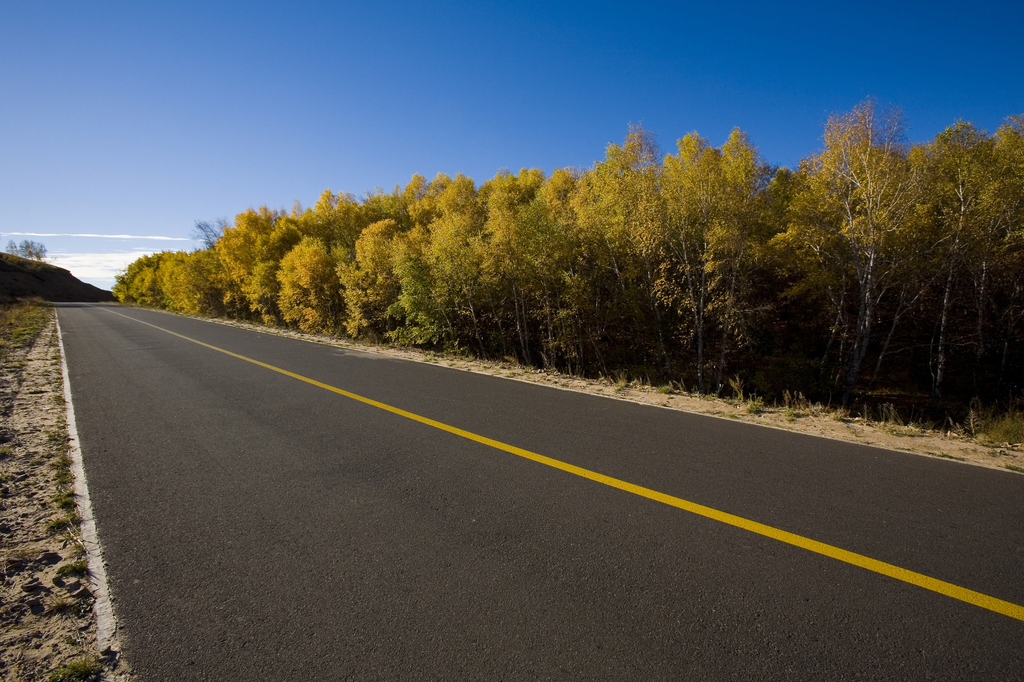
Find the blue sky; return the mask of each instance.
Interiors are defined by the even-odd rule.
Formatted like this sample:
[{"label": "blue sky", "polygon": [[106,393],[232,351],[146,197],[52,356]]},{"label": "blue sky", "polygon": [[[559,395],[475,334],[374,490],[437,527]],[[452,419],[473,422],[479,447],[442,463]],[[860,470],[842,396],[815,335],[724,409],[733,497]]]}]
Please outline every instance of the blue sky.
[{"label": "blue sky", "polygon": [[[499,169],[585,167],[603,155],[606,144],[621,141],[632,121],[654,131],[664,153],[673,152],[676,140],[694,129],[719,146],[734,125],[746,130],[769,163],[792,166],[819,147],[822,127],[829,114],[848,110],[868,96],[904,109],[910,141],[923,141],[960,118],[992,131],[1009,115],[1024,113],[1024,2],[830,3],[361,2],[84,2],[0,3],[0,241],[31,239],[45,244],[54,260],[85,280],[109,288],[115,271],[145,252],[196,247],[188,238],[194,222],[232,216],[250,206],[310,205],[325,188],[354,193],[406,183],[412,174],[463,173],[482,183]],[[127,238],[47,236],[68,234],[131,235]]]}]

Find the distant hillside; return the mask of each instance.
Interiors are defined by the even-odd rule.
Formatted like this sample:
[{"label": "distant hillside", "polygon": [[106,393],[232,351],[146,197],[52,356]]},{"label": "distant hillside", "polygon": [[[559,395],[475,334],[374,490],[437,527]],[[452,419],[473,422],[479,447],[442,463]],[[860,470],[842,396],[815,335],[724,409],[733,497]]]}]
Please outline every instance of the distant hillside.
[{"label": "distant hillside", "polygon": [[24,298],[38,297],[48,301],[63,302],[103,302],[116,300],[112,293],[78,280],[68,270],[44,263],[23,258],[5,253],[0,253],[0,302],[7,302]]}]

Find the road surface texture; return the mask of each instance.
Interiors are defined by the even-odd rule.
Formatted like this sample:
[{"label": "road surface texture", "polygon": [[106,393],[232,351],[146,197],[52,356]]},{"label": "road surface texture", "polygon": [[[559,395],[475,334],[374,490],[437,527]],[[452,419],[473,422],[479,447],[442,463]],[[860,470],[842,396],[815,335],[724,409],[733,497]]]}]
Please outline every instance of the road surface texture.
[{"label": "road surface texture", "polygon": [[[1010,680],[1024,679],[1024,483],[1021,475],[817,438],[327,346],[139,309],[83,304],[58,307],[83,455],[124,650],[139,680],[512,680],[553,679],[638,680]],[[998,605],[993,609],[892,577],[901,568]],[[877,572],[815,550],[814,541],[896,567]],[[676,498],[741,518],[739,527],[671,505]],[[795,533],[810,549],[754,532],[742,524]],[[396,413],[330,389],[334,388],[406,412]],[[555,465],[523,455],[549,456]]]}]

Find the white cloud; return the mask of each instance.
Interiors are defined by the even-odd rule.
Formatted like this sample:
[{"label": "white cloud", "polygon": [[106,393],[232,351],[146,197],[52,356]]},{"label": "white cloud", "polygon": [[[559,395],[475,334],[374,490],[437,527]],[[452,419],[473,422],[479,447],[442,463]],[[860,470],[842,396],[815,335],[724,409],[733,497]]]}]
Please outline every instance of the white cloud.
[{"label": "white cloud", "polygon": [[54,253],[48,254],[47,261],[55,265],[68,270],[76,277],[81,280],[108,290],[113,286],[115,275],[132,262],[143,256],[150,255],[153,251],[133,251],[131,252],[97,253]]},{"label": "white cloud", "polygon": [[81,233],[38,233],[16,232],[1,232],[0,237],[13,236],[56,237],[76,237],[97,238],[120,239],[145,239],[171,241],[195,241],[189,238],[161,236],[129,235],[116,235]]}]

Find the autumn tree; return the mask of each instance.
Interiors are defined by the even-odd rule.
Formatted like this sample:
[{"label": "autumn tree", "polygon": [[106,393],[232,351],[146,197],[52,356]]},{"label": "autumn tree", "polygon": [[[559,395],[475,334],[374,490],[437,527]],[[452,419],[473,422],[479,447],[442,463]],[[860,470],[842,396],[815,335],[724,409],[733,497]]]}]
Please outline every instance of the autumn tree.
[{"label": "autumn tree", "polygon": [[143,256],[129,264],[126,268],[116,275],[113,292],[120,301],[147,307],[163,307],[165,302],[158,271],[165,253],[158,253]]},{"label": "autumn tree", "polygon": [[[844,333],[852,327],[843,365],[842,402],[847,408],[852,402],[854,388],[871,341],[880,305],[906,280],[901,280],[921,246],[914,229],[915,211],[920,198],[921,178],[908,157],[908,149],[903,140],[903,122],[898,110],[882,110],[870,99],[846,114],[831,117],[825,127],[825,150],[801,163],[801,187],[793,202],[792,221],[777,243],[789,246],[806,275],[804,285],[819,286],[825,290],[837,317],[832,333]],[[891,327],[907,307],[905,299],[892,313]]]},{"label": "autumn tree", "polygon": [[541,187],[533,202],[524,210],[523,219],[528,223],[526,233],[531,236],[527,241],[538,288],[539,307],[534,313],[543,325],[543,346],[546,363],[580,375],[595,367],[607,376],[609,372],[598,341],[600,323],[594,313],[600,306],[597,290],[587,275],[595,268],[588,260],[583,238],[574,204],[580,173],[566,169],[556,169]]},{"label": "autumn tree", "polygon": [[[702,393],[719,393],[726,376],[740,372],[758,391],[813,390],[823,399],[837,387],[847,408],[879,382],[920,387],[945,406],[972,395],[1006,396],[1021,386],[1024,350],[1024,117],[1011,117],[993,136],[959,121],[927,144],[906,145],[900,115],[868,101],[827,121],[822,151],[804,160],[796,171],[769,168],[746,134],[736,128],[718,149],[695,132],[678,141],[677,151],[662,158],[651,134],[637,125],[588,169],[502,171],[479,186],[463,175],[413,176],[405,186],[355,196],[325,190],[308,210],[297,203],[290,212],[250,208],[228,223],[197,223],[195,234],[205,249],[141,257],[118,275],[114,291],[123,302],[203,315],[226,315],[332,333],[344,328],[352,336],[457,349],[585,374],[627,373],[661,381],[686,381]],[[893,373],[879,371],[896,352],[905,359]]]},{"label": "autumn tree", "polygon": [[234,226],[226,228],[223,235],[216,243],[216,251],[229,278],[235,282],[248,308],[266,323],[277,323],[283,320],[277,303],[280,284],[277,274],[282,259],[301,238],[296,219],[263,206],[256,210],[250,209],[236,216]]},{"label": "autumn tree", "polygon": [[[972,270],[979,270],[976,281],[980,290],[984,290],[986,264],[991,252],[990,236],[1002,217],[995,187],[998,171],[995,161],[995,140],[968,123],[959,122],[938,134],[933,142],[924,149],[928,166],[928,198],[936,227],[942,235],[937,257],[940,279],[941,300],[931,362],[932,395],[938,401],[941,397],[950,343],[949,334],[952,325],[951,312],[959,281]],[[981,268],[971,266],[976,259],[981,261]]]},{"label": "autumn tree", "polygon": [[224,302],[231,298],[227,293],[232,287],[225,273],[219,257],[214,249],[204,249],[187,254],[183,261],[181,274],[184,279],[183,293],[187,299],[188,312],[192,314],[219,317],[238,314],[229,308]]},{"label": "autumn tree", "polygon": [[[990,211],[992,217],[985,231],[984,245],[972,268],[978,305],[976,361],[980,363],[987,353],[998,351],[999,359],[996,382],[997,386],[1004,386],[1008,360],[1012,350],[1016,351],[1018,362],[1022,361],[1020,354],[1020,325],[1024,318],[1024,281],[1020,275],[1024,270],[1024,115],[1010,116],[995,134],[995,151],[996,179],[991,190],[992,204]],[[996,336],[989,341],[984,335],[986,312],[990,317]],[[986,271],[991,273],[993,292],[987,295],[988,285],[985,276]]]},{"label": "autumn tree", "polygon": [[353,195],[345,193],[334,194],[328,189],[322,193],[313,207],[297,216],[297,228],[303,236],[319,240],[328,250],[339,249],[339,254],[353,258],[356,241],[367,224],[364,209]]},{"label": "autumn tree", "polygon": [[[667,209],[667,228],[664,238],[666,255],[657,289],[663,301],[677,309],[679,316],[679,338],[691,340],[694,349],[697,392],[719,392],[722,387],[728,349],[743,342],[751,307],[745,304],[758,247],[765,244],[771,231],[766,207],[766,189],[773,174],[745,133],[735,128],[720,150],[694,132],[677,141],[678,154],[667,156],[664,163],[664,192]],[[711,360],[708,351],[712,344],[712,336],[717,337],[717,360]],[[715,370],[713,381],[708,382],[707,371],[710,367]]]},{"label": "autumn tree", "polygon": [[[639,126],[633,126],[622,145],[608,144],[605,158],[579,177],[571,200],[582,247],[588,252],[584,257],[600,269],[592,273],[597,303],[603,297],[596,312],[601,318],[602,336],[613,336],[619,353],[633,348],[643,356],[653,352],[668,375],[672,372],[665,339],[662,305],[656,293],[658,268],[662,258],[666,224],[665,205],[661,190],[661,170],[660,154],[652,134]],[[607,279],[610,286],[602,287],[602,281]]]},{"label": "autumn tree", "polygon": [[345,325],[347,333],[353,337],[367,336],[375,340],[383,339],[392,328],[389,322],[389,310],[397,301],[402,286],[396,270],[396,250],[399,246],[396,242],[402,235],[394,219],[386,219],[369,225],[362,233],[355,244],[355,260],[340,262],[337,267],[337,274],[343,288],[347,314]]},{"label": "autumn tree", "polygon": [[306,236],[282,258],[277,274],[280,285],[278,304],[285,321],[295,324],[303,331],[313,333],[330,333],[340,329],[343,317],[344,303],[337,273],[338,259],[320,238]]},{"label": "autumn tree", "polygon": [[[481,275],[489,287],[491,307],[502,355],[509,355],[505,343],[513,338],[518,342],[518,355],[526,364],[532,364],[531,347],[532,308],[536,303],[535,296],[538,286],[535,270],[536,249],[533,243],[538,225],[530,213],[530,208],[545,180],[543,171],[523,169],[518,176],[507,173],[500,173],[481,187],[480,200],[488,208],[484,236],[484,258]],[[507,314],[511,312],[511,322],[506,329]]]},{"label": "autumn tree", "polygon": [[[431,320],[431,329],[440,331],[438,340],[450,346],[458,346],[461,340],[471,340],[480,354],[484,352],[483,335],[479,294],[481,282],[480,272],[482,261],[481,237],[485,215],[477,199],[476,187],[471,179],[460,174],[439,194],[437,204],[440,214],[429,226],[429,239],[422,253],[423,263],[429,272],[429,307],[410,310],[415,319]],[[414,268],[405,270],[407,276],[419,272]]]}]

